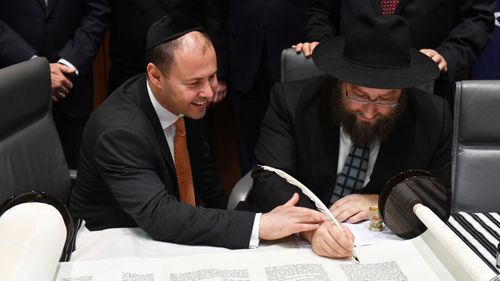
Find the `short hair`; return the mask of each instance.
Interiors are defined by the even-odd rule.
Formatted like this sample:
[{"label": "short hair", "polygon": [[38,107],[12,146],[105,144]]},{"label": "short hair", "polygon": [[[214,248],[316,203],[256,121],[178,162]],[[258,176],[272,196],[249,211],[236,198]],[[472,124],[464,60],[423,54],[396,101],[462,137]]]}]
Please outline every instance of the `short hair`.
[{"label": "short hair", "polygon": [[[146,51],[146,63],[153,63],[157,67],[161,69],[168,74],[170,68],[174,62],[174,51],[182,47],[184,42],[184,36],[165,42],[154,47]],[[213,44],[208,35],[204,32],[199,32],[206,41],[211,45]]]}]

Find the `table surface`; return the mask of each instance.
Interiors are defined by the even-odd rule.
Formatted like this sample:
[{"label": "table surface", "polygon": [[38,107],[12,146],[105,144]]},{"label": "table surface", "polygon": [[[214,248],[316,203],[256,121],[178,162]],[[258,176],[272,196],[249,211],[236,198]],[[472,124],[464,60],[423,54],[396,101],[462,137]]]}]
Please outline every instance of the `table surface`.
[{"label": "table surface", "polygon": [[[153,240],[142,230],[138,228],[119,228],[96,231],[89,231],[86,227],[81,227],[77,235],[76,248],[71,257],[71,261],[77,261],[94,260],[127,257],[167,257],[209,253],[218,253],[232,250],[224,248],[207,246],[189,246],[163,242]],[[447,224],[497,275],[500,271],[496,266],[496,259],[498,240],[500,236],[500,213],[473,214],[457,213],[451,216]],[[311,248],[308,243],[296,236],[292,236],[278,241],[263,241],[257,250],[264,251],[286,248]],[[372,240],[379,244],[381,239],[389,242],[400,239],[388,231],[378,234],[373,232],[373,237],[363,237],[362,244],[369,244]],[[368,221],[351,227],[354,234],[359,237],[371,232],[358,232],[367,227]]]}]

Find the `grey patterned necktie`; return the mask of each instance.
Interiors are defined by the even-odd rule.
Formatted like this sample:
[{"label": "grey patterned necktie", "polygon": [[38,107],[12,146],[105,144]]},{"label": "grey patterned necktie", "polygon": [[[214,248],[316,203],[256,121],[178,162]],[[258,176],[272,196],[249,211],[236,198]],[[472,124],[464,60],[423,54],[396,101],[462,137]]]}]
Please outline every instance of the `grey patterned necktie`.
[{"label": "grey patterned necktie", "polygon": [[356,190],[359,190],[363,188],[364,181],[365,179],[368,166],[369,152],[369,146],[363,146],[353,145],[349,154],[346,160],[343,168],[341,172],[337,177],[336,184],[330,201],[332,203],[346,195],[351,194]]}]

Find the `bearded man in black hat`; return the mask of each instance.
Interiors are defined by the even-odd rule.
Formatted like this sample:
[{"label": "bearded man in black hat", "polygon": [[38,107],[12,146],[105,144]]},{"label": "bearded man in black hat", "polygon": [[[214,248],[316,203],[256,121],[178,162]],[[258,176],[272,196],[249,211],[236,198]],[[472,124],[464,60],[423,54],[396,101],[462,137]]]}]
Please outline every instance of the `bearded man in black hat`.
[{"label": "bearded man in black hat", "polygon": [[[291,194],[287,203],[265,214],[258,214],[251,212],[220,210],[226,207],[226,198],[221,183],[216,175],[214,165],[200,126],[200,120],[205,114],[208,103],[213,99],[217,68],[215,51],[211,42],[200,26],[190,18],[172,14],[162,18],[150,28],[147,37],[147,72],[132,78],[115,91],[91,116],[84,131],[78,177],[70,201],[70,209],[75,217],[85,219],[87,227],[91,230],[120,227],[142,227],[153,239],[182,244],[197,244],[236,248],[256,247],[261,239],[269,240],[284,237],[301,231],[317,229],[324,219],[322,214],[314,210],[294,206],[298,201],[298,195]],[[346,240],[347,249],[353,244]],[[201,201],[205,207],[200,206]]]},{"label": "bearded man in black hat", "polygon": [[[320,44],[313,54],[314,63],[328,75],[292,82],[275,85],[271,93],[271,101],[262,126],[260,139],[255,151],[258,164],[279,168],[292,175],[314,192],[341,222],[355,223],[369,218],[369,207],[377,204],[379,194],[386,181],[399,172],[410,169],[423,169],[429,171],[446,186],[450,187],[451,167],[452,119],[447,104],[442,98],[418,90],[412,87],[434,80],[439,74],[438,66],[429,58],[416,50],[410,48],[408,27],[404,19],[398,16],[374,18],[363,16],[358,18],[345,38],[339,37]],[[253,172],[254,184],[248,202],[264,212],[284,203],[297,189],[272,173],[259,169],[257,165]],[[331,233],[335,226],[326,221],[319,229],[302,233],[303,237],[311,243],[314,251],[321,256],[335,256],[339,245]],[[315,208],[313,203],[300,193],[299,206]]]}]

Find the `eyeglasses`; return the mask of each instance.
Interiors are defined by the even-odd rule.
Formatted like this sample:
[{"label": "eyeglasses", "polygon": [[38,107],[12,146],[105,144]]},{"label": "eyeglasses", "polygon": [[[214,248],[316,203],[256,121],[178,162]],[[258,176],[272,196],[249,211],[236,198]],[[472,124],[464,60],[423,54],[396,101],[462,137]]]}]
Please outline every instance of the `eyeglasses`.
[{"label": "eyeglasses", "polygon": [[391,108],[396,107],[399,103],[399,101],[393,101],[383,100],[375,99],[377,100],[372,100],[368,98],[363,98],[348,92],[347,89],[346,85],[344,83],[345,94],[346,92],[346,98],[351,102],[357,103],[359,104],[366,105],[371,103],[378,106],[387,107]]}]

